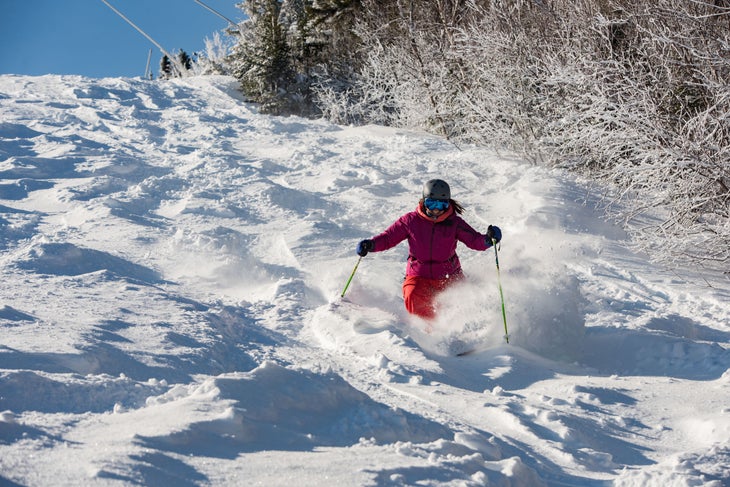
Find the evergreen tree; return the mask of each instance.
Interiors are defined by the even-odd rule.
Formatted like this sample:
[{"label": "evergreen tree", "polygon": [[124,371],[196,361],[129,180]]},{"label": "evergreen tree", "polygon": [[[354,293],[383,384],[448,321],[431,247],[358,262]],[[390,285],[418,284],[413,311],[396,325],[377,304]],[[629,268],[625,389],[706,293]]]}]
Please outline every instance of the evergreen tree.
[{"label": "evergreen tree", "polygon": [[243,92],[254,101],[261,103],[264,111],[278,113],[284,104],[281,98],[286,92],[293,79],[289,56],[289,49],[286,40],[286,27],[281,22],[281,3],[276,0],[248,0],[238,6],[243,8],[248,18],[241,26],[239,43],[234,46],[231,58],[233,75],[240,81]]},{"label": "evergreen tree", "polygon": [[192,69],[192,60],[188,54],[183,50],[178,51],[177,59],[180,67],[187,71]]},{"label": "evergreen tree", "polygon": [[174,72],[172,64],[168,56],[163,54],[160,64],[160,68],[159,79],[168,79],[172,77]]},{"label": "evergreen tree", "polygon": [[263,110],[273,113],[296,113],[306,115],[318,114],[312,95],[312,85],[318,82],[321,73],[326,72],[329,77],[344,77],[342,73],[350,73],[355,59],[355,53],[351,48],[352,27],[358,0],[248,0],[239,5],[249,18],[240,27],[240,36],[230,58],[233,73],[239,80],[244,93],[254,101],[261,103]]}]

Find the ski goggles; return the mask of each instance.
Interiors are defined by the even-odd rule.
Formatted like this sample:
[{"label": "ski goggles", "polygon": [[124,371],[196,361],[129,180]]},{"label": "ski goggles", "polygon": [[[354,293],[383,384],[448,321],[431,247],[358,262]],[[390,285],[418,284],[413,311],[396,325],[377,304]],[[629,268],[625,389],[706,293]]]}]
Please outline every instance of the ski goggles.
[{"label": "ski goggles", "polygon": [[424,204],[427,209],[433,211],[442,211],[446,210],[449,206],[449,200],[443,200],[428,198],[424,199]]}]

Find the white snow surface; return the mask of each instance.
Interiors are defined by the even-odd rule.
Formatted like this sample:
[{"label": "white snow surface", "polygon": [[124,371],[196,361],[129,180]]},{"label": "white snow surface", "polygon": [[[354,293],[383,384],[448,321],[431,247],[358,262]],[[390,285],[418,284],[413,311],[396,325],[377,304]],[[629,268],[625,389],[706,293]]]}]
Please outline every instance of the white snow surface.
[{"label": "white snow surface", "polygon": [[[479,486],[729,486],[730,482],[730,289],[729,280],[688,269],[663,269],[631,250],[624,230],[604,221],[585,184],[571,176],[477,147],[460,147],[435,136],[376,126],[350,127],[299,118],[264,116],[239,96],[230,77],[202,77],[164,81],[133,79],[3,75],[0,86],[0,485],[46,486],[50,485]],[[458,246],[467,281],[443,295],[433,332],[403,310],[400,288],[408,245],[363,257],[343,300],[340,295],[357,262],[356,242],[378,233],[416,205],[424,181],[437,177],[448,180],[454,197],[467,208],[463,218],[483,232],[489,223],[499,225],[505,235],[498,253],[510,342],[505,344],[495,251],[477,252]],[[478,350],[460,358],[449,350],[459,339]]]}]

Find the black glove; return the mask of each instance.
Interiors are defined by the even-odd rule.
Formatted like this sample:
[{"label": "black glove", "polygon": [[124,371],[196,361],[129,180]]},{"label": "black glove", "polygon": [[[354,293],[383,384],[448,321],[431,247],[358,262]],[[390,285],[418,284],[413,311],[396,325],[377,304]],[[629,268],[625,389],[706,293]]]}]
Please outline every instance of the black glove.
[{"label": "black glove", "polygon": [[373,241],[368,239],[366,239],[358,243],[356,253],[362,257],[363,257],[367,255],[369,251],[373,250],[374,246]]},{"label": "black glove", "polygon": [[495,239],[497,243],[501,241],[502,235],[501,231],[498,226],[489,225],[486,235],[487,237],[487,244],[492,245]]}]

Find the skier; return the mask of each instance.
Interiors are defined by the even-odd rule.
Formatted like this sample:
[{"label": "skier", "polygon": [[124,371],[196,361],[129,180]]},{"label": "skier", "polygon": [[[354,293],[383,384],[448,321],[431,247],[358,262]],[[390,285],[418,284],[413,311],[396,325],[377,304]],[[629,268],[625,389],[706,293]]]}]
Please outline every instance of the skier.
[{"label": "skier", "polygon": [[462,279],[463,275],[459,259],[456,253],[457,242],[460,241],[473,250],[485,251],[502,238],[501,231],[497,226],[489,225],[486,235],[479,233],[460,217],[464,209],[458,202],[452,199],[449,185],[441,179],[432,179],[425,183],[422,196],[418,203],[416,210],[403,215],[381,234],[357,243],[357,255],[364,256],[371,252],[378,252],[387,250],[407,239],[409,246],[405,280],[402,287],[405,306],[408,312],[429,320],[434,319],[436,315],[434,304],[436,296],[450,285]]}]

